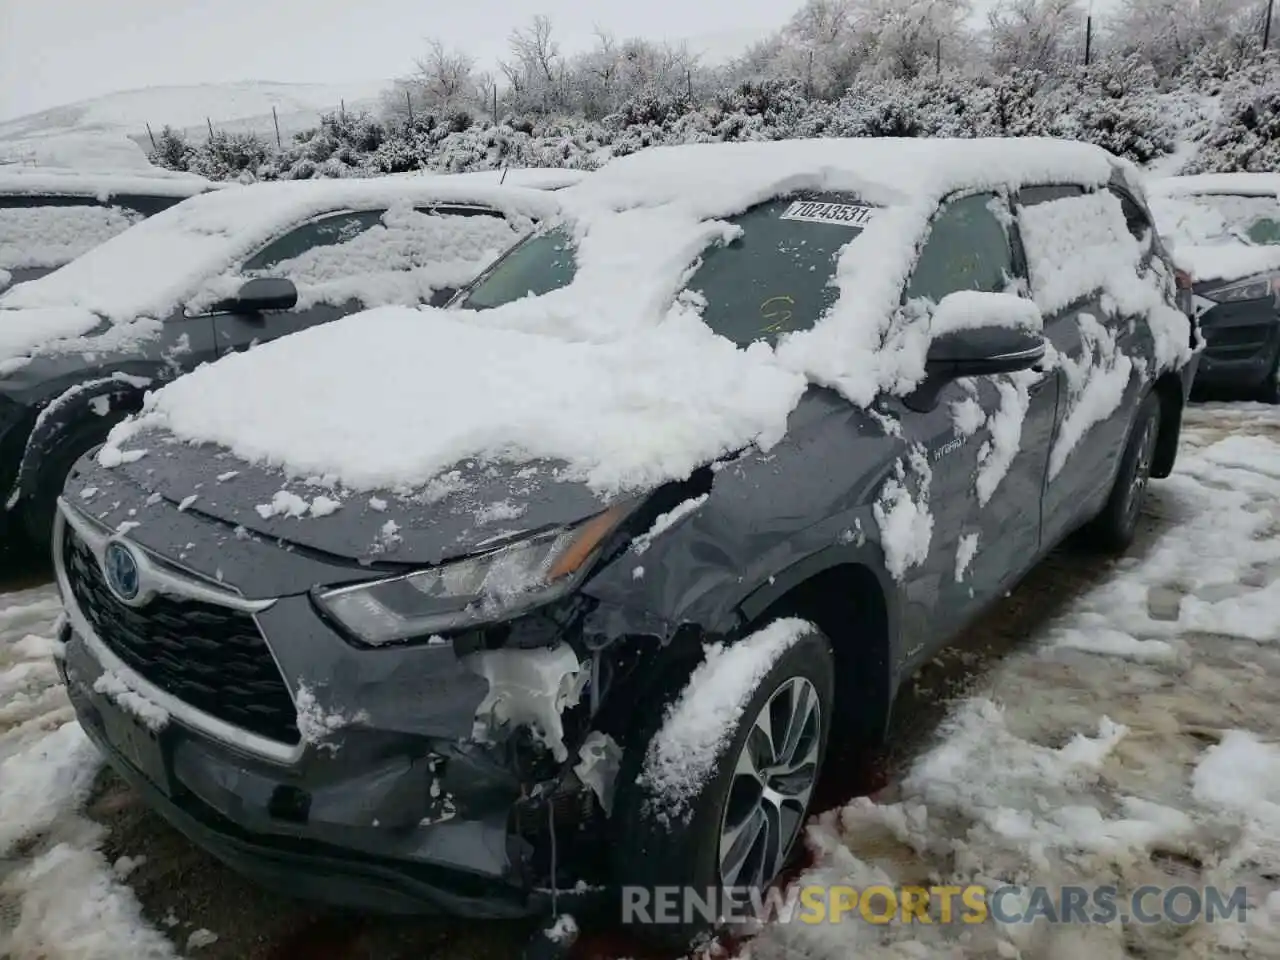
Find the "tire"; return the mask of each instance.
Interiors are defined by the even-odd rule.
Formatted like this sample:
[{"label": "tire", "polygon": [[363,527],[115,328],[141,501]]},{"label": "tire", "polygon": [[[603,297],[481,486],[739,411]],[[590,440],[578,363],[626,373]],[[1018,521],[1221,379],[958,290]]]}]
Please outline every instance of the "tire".
[{"label": "tire", "polygon": [[30,550],[44,561],[52,563],[52,533],[56,510],[57,499],[61,496],[67,476],[79,458],[104,441],[111,428],[126,416],[122,413],[100,418],[76,426],[68,431],[39,467],[34,493],[21,502],[19,513],[23,533]]},{"label": "tire", "polygon": [[1160,428],[1161,414],[1159,397],[1153,392],[1146,395],[1139,406],[1110,496],[1104,508],[1086,529],[1087,537],[1094,547],[1103,552],[1118,554],[1124,552],[1133,541],[1150,477],[1152,462]]},{"label": "tire", "polygon": [[[694,939],[711,932],[715,922],[696,914],[683,915],[683,901],[678,901],[671,916],[628,916],[626,887],[652,892],[664,888],[680,888],[706,898],[709,891],[722,892],[726,886],[721,854],[722,833],[739,825],[748,832],[758,820],[766,802],[759,780],[741,771],[740,760],[749,756],[762,757],[767,743],[757,725],[767,706],[772,705],[774,734],[789,705],[804,702],[799,697],[809,697],[816,710],[806,715],[815,718],[795,744],[792,756],[806,758],[789,782],[777,777],[767,782],[779,787],[774,797],[793,790],[796,798],[768,808],[770,812],[786,813],[786,819],[764,819],[777,830],[757,839],[744,851],[742,872],[733,886],[767,886],[776,879],[801,834],[825,754],[834,711],[834,659],[828,639],[814,627],[796,640],[757,684],[726,745],[717,753],[709,780],[675,815],[669,798],[645,782],[644,769],[650,746],[665,728],[667,707],[682,695],[690,682],[687,673],[667,697],[652,701],[639,722],[636,739],[628,745],[617,780],[619,787],[613,819],[613,876],[619,888],[619,917],[638,937],[660,947],[682,949]],[[807,791],[801,789],[802,773],[809,778]],[[746,873],[755,879],[744,883]]]}]

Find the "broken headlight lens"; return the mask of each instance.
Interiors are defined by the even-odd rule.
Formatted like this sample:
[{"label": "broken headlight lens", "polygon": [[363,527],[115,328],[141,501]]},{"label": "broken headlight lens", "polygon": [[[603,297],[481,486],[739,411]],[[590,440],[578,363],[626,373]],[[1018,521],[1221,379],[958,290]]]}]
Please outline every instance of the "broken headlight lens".
[{"label": "broken headlight lens", "polygon": [[619,505],[578,524],[535,535],[493,551],[405,575],[371,583],[321,590],[314,594],[316,604],[358,638],[371,645],[381,645],[503,620],[558,598],[577,584],[597,555],[602,543],[629,510]]},{"label": "broken headlight lens", "polygon": [[1214,289],[1203,291],[1202,296],[1216,303],[1241,302],[1266,299],[1273,296],[1280,288],[1280,275],[1269,274],[1249,278],[1245,280],[1234,282]]}]

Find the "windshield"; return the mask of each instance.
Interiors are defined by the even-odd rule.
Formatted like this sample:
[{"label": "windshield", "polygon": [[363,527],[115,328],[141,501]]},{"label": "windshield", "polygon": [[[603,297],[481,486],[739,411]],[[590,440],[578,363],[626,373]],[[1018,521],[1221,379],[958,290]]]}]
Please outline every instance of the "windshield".
[{"label": "windshield", "polygon": [[480,279],[462,301],[461,306],[475,310],[489,309],[529,296],[539,296],[568,285],[575,275],[576,267],[572,238],[566,227],[561,227],[533,236],[515,247],[497,263],[492,271]]},{"label": "windshield", "polygon": [[1235,243],[1253,246],[1280,245],[1280,201],[1273,197],[1204,194],[1190,197],[1170,198],[1156,204],[1158,217],[1164,229],[1172,235],[1175,241],[1193,245]]},{"label": "windshield", "polygon": [[[707,249],[685,288],[703,303],[702,318],[712,330],[742,346],[756,340],[773,341],[782,333],[811,327],[836,300],[837,288],[831,284],[839,251],[860,233],[876,209],[848,195],[823,194],[818,196],[790,197],[767,202],[728,220],[742,231],[731,243]],[[460,306],[478,310],[493,308],[530,295],[540,295],[571,284],[576,268],[572,239],[564,227],[534,237],[512,250],[465,297]]]}]

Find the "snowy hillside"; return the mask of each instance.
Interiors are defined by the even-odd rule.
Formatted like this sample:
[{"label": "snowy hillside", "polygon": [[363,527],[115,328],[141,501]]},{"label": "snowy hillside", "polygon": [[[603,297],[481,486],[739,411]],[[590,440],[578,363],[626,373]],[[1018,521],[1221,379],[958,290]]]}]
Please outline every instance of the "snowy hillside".
[{"label": "snowy hillside", "polygon": [[281,83],[262,81],[155,87],[108,94],[0,122],[0,159],[60,166],[132,167],[147,166],[143,150],[149,147],[147,124],[157,135],[166,124],[195,138],[207,135],[208,122],[222,132],[255,132],[274,139],[272,108],[277,110],[282,138],[316,125],[322,112],[336,111],[343,102],[351,113],[374,108],[387,81],[375,80],[345,84]]}]

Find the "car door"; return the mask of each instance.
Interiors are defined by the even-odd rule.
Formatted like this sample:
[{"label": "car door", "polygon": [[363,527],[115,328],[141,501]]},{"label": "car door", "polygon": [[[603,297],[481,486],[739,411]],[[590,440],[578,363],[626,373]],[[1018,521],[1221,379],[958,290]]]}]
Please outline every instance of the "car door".
[{"label": "car door", "polygon": [[[1119,201],[1118,196],[1106,192],[1088,193],[1076,186],[1027,187],[1018,196],[1018,216],[1028,261],[1033,296],[1053,310],[1045,318],[1046,336],[1054,350],[1062,392],[1053,433],[1044,493],[1044,542],[1054,544],[1096,513],[1109,494],[1141,380],[1134,376],[1136,319],[1118,313],[1100,289],[1086,280],[1067,294],[1060,281],[1065,277],[1097,275],[1083,265],[1112,234],[1104,218],[1106,200]],[[1139,236],[1141,229],[1136,220],[1130,229],[1151,254],[1152,235]],[[1060,239],[1067,225],[1074,225],[1071,244],[1062,244]]]},{"label": "car door", "polygon": [[[912,574],[916,581],[907,585],[914,607],[953,624],[971,616],[1021,574],[1037,555],[1040,536],[1041,491],[1057,402],[1057,378],[1029,370],[1018,374],[971,378],[946,386],[935,409],[925,412],[901,409],[904,436],[926,450],[932,475],[930,507],[935,527],[928,561]],[[1020,293],[1026,286],[1015,236],[1009,232],[1010,214],[1006,201],[993,193],[979,193],[946,202],[935,218],[906,289],[906,299],[927,298],[936,303],[950,293],[965,290]]]},{"label": "car door", "polygon": [[499,211],[479,206],[444,204],[415,208],[402,204],[386,208],[328,214],[299,225],[246,259],[235,274],[240,281],[263,276],[291,279],[299,291],[298,305],[292,310],[258,314],[216,311],[214,321],[221,352],[235,351],[368,308],[386,305],[444,305],[456,288],[469,281],[522,235]]}]

